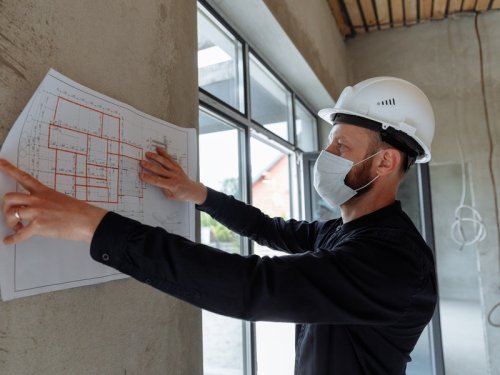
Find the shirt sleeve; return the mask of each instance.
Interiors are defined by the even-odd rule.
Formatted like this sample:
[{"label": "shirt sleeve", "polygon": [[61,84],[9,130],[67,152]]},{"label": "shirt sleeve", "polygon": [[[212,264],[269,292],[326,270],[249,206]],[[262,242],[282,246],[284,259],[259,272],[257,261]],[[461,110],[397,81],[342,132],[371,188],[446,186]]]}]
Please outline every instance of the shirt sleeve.
[{"label": "shirt sleeve", "polygon": [[225,226],[238,234],[249,238],[255,241],[262,246],[266,246],[272,249],[292,253],[297,253],[314,250],[321,223],[292,220],[285,220],[282,218],[272,218],[265,214],[257,208],[246,204],[232,197],[212,189],[208,188],[207,200],[201,205],[195,207],[206,213]]},{"label": "shirt sleeve", "polygon": [[[384,275],[385,267],[374,269],[363,260],[363,256],[353,256],[349,246],[361,245],[354,242],[335,252],[323,250],[279,257],[244,256],[226,253],[167,232],[161,228],[150,227],[113,213],[108,213],[97,228],[91,244],[91,256],[96,260],[194,305],[219,314],[252,321],[275,321],[301,323],[390,324],[400,318],[409,304],[416,286],[407,279],[415,279],[415,270],[410,267],[396,271],[398,275]],[[390,276],[398,276],[401,280],[396,280]]]}]

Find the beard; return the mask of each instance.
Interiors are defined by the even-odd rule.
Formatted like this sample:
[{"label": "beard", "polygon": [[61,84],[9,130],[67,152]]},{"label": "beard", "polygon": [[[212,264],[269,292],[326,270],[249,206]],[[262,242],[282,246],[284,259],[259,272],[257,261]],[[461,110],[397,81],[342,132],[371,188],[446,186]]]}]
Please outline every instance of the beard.
[{"label": "beard", "polygon": [[[366,193],[372,189],[374,184],[370,183],[374,178],[370,174],[371,166],[372,168],[373,159],[369,159],[362,164],[356,167],[349,172],[345,179],[345,184],[353,190],[360,189],[357,193],[353,198],[358,197]],[[365,188],[359,189],[364,186]]]}]

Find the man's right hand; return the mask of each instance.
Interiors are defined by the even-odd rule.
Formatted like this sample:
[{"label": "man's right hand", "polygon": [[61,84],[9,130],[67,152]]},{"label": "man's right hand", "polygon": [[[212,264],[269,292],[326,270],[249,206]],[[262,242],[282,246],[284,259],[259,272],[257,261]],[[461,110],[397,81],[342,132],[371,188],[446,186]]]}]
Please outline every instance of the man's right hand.
[{"label": "man's right hand", "polygon": [[201,204],[206,201],[207,193],[207,188],[201,183],[190,179],[182,168],[164,149],[157,147],[155,152],[145,152],[146,159],[141,160],[141,165],[147,173],[140,173],[141,180],[147,183],[161,188],[165,196],[170,199],[193,202],[197,204]]}]

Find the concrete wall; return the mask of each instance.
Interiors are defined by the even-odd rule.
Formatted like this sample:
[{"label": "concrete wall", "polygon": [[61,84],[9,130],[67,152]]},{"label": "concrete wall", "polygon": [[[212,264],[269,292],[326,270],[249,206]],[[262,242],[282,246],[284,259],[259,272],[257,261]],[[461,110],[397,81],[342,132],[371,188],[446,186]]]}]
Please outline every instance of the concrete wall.
[{"label": "concrete wall", "polygon": [[[423,23],[410,28],[385,31],[356,37],[347,43],[351,82],[379,75],[393,75],[412,81],[425,91],[432,102],[436,115],[436,133],[432,148],[431,177],[432,196],[434,203],[434,219],[436,234],[438,271],[442,297],[475,299],[480,301],[491,374],[500,374],[500,329],[493,327],[486,322],[487,315],[494,304],[500,301],[499,238],[495,199],[500,196],[500,154],[496,151],[500,144],[500,64],[500,12],[491,12],[477,16],[478,26],[481,39],[484,64],[484,81],[489,124],[486,120],[481,84],[479,51],[474,15],[467,15],[439,22]],[[457,143],[457,135],[463,148],[468,169],[467,174],[472,182],[477,208],[483,217],[488,234],[486,239],[475,246],[461,251],[450,241],[449,228],[453,220],[453,209],[459,204],[461,187],[460,158]],[[498,310],[493,319],[499,322],[500,314]]]},{"label": "concrete wall", "polygon": [[308,0],[306,7],[304,1],[298,0],[263,0],[278,21],[300,51],[330,94],[332,98],[337,98],[347,82],[346,48],[343,38],[338,29],[333,15],[326,0]]},{"label": "concrete wall", "polygon": [[[154,0],[137,2],[130,0],[90,0],[69,2],[62,0],[2,0],[0,4],[0,134],[1,141],[50,67],[89,87],[136,107],[142,111],[185,127],[195,127],[197,122],[196,23],[196,1]],[[202,363],[200,311],[133,280],[129,279],[95,286],[79,288],[0,303],[0,374],[201,374]]]}]

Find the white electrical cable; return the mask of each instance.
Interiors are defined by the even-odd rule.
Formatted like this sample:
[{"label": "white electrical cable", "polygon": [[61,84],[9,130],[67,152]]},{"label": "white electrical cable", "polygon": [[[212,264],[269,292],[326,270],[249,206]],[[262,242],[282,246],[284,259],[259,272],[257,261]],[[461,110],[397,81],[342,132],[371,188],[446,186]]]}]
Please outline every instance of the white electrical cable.
[{"label": "white electrical cable", "polygon": [[[487,129],[489,144],[489,168],[491,179],[493,183],[493,197],[494,195],[493,205],[495,212],[495,218],[496,222],[498,243],[500,244],[500,229],[499,208],[498,197],[496,191],[497,182],[496,182],[493,165],[493,157],[495,153],[495,144],[493,141],[491,126],[489,119],[488,107],[486,99],[486,93],[484,75],[484,71],[483,52],[480,31],[479,33],[478,18],[478,14],[476,11],[474,22],[476,36],[478,44],[480,65],[481,89],[483,101],[483,105]],[[494,327],[500,327],[500,325],[493,322],[491,318],[495,309],[500,306],[500,302],[499,302],[493,306],[488,315],[488,323]]]},{"label": "white electrical cable", "polygon": [[500,307],[500,302],[493,306],[488,315],[488,323],[494,327],[500,328],[500,323],[497,323],[493,322],[492,317],[494,311],[499,307]]},{"label": "white electrical cable", "polygon": [[[471,198],[471,205],[466,205],[465,202],[467,188],[465,160],[463,150],[457,133],[456,138],[460,156],[462,177],[462,191],[460,203],[455,210],[454,220],[450,228],[450,233],[453,241],[460,246],[460,251],[466,246],[472,245],[485,239],[486,235],[486,229],[483,223],[482,217],[475,207],[475,200],[472,182],[469,177],[469,186]],[[472,238],[468,238],[463,227],[465,223],[473,223],[473,234]],[[471,217],[464,217],[464,211],[468,210]]]}]

